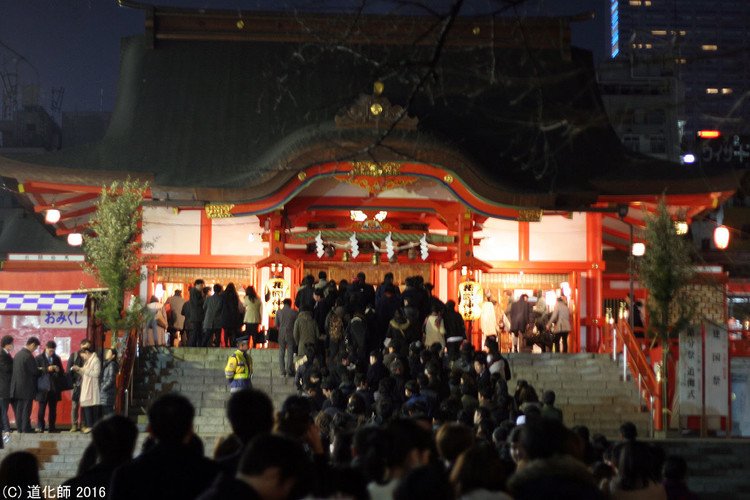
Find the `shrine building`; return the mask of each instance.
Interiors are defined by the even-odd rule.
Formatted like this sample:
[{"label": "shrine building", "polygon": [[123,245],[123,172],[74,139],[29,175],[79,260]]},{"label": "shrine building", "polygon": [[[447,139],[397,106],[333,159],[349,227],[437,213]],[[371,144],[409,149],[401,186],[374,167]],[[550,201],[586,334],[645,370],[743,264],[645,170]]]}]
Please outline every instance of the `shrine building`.
[{"label": "shrine building", "polygon": [[[460,284],[472,279],[504,307],[511,298],[541,290],[550,308],[556,296],[567,296],[572,314],[571,351],[595,350],[602,337],[607,251],[628,251],[663,194],[676,220],[687,222],[733,195],[737,181],[730,172],[704,172],[698,166],[674,164],[627,151],[612,130],[599,96],[590,53],[570,46],[570,18],[489,19],[459,18],[444,30],[430,18],[268,14],[152,8],[145,10],[145,32],[123,40],[117,102],[107,134],[99,143],[31,156],[0,157],[0,176],[39,217],[52,208],[62,213],[53,230],[61,238],[84,232],[102,186],[128,177],[149,181],[150,189],[143,210],[143,240],[152,243],[143,296],[186,288],[196,279],[264,290],[272,278],[292,296],[304,275],[326,271],[330,280],[351,279],[361,270],[376,285],[389,270],[402,287],[407,276],[423,275],[441,300],[456,299]],[[35,272],[41,269],[33,263],[8,261],[3,272]],[[25,292],[23,280],[16,280],[18,291]]]}]

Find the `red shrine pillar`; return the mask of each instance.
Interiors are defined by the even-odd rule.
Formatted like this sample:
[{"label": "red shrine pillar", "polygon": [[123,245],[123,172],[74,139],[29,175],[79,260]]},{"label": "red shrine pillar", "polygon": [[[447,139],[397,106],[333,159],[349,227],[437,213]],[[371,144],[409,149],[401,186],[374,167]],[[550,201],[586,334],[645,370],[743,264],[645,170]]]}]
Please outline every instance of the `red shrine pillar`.
[{"label": "red shrine pillar", "polygon": [[586,324],[587,328],[586,347],[587,352],[597,352],[602,341],[603,322],[602,311],[603,306],[602,291],[603,256],[602,251],[602,213],[587,213],[587,261],[589,265],[586,281],[586,315],[587,319]]}]

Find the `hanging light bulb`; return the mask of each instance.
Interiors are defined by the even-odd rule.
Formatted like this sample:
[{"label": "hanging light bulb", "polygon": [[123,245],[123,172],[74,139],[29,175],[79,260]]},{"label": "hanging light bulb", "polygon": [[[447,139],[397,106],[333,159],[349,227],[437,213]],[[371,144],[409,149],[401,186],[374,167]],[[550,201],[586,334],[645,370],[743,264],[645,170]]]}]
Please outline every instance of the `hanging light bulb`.
[{"label": "hanging light bulb", "polygon": [[675,231],[677,235],[683,235],[687,234],[689,227],[688,228],[688,223],[685,221],[675,221],[674,226],[675,224]]},{"label": "hanging light bulb", "polygon": [[730,237],[730,233],[728,227],[721,225],[715,228],[713,236],[714,243],[717,248],[723,250],[727,248],[729,243]]},{"label": "hanging light bulb", "polygon": [[74,246],[81,246],[83,241],[82,234],[80,233],[70,233],[67,237],[67,241],[69,245]]},{"label": "hanging light bulb", "polygon": [[55,209],[48,209],[45,213],[45,222],[50,224],[54,224],[58,222],[61,218],[61,214],[59,210]]},{"label": "hanging light bulb", "polygon": [[632,255],[638,257],[642,257],[645,253],[645,244],[641,242],[637,242],[632,244]]}]

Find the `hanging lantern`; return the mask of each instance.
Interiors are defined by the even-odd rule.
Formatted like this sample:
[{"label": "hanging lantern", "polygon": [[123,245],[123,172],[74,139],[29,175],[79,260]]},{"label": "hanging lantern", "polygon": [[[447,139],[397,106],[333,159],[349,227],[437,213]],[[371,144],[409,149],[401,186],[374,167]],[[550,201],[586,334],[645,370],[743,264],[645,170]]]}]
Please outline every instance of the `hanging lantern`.
[{"label": "hanging lantern", "polygon": [[471,321],[479,318],[481,314],[481,308],[483,301],[483,291],[480,283],[473,281],[466,281],[459,284],[458,289],[459,300],[458,311],[466,321]]},{"label": "hanging lantern", "polygon": [[373,254],[371,261],[373,265],[378,265],[380,262],[380,256],[377,252]]},{"label": "hanging lantern", "polygon": [[269,315],[272,319],[276,317],[276,313],[283,305],[283,300],[287,297],[289,290],[289,284],[284,278],[272,278],[266,282],[264,295],[269,298],[266,302],[267,311],[269,311]]},{"label": "hanging lantern", "polygon": [[342,255],[342,261],[345,262],[349,262],[350,260],[350,255],[348,251],[344,251]]},{"label": "hanging lantern", "polygon": [[48,209],[45,213],[45,222],[51,224],[57,223],[60,219],[61,217],[61,213],[59,210],[55,209]]},{"label": "hanging lantern", "polygon": [[67,241],[69,245],[74,246],[81,246],[83,241],[82,234],[80,233],[70,233],[67,237]]},{"label": "hanging lantern", "polygon": [[633,243],[631,251],[633,256],[640,257],[644,255],[645,253],[646,247],[645,249],[645,244],[641,242],[635,242],[637,243]]},{"label": "hanging lantern", "polygon": [[689,227],[687,222],[682,220],[680,221],[675,221],[675,231],[677,235],[683,235],[687,234]]},{"label": "hanging lantern", "polygon": [[721,225],[715,228],[713,236],[714,243],[717,248],[723,250],[727,248],[729,243],[730,237],[729,229],[725,225]]}]

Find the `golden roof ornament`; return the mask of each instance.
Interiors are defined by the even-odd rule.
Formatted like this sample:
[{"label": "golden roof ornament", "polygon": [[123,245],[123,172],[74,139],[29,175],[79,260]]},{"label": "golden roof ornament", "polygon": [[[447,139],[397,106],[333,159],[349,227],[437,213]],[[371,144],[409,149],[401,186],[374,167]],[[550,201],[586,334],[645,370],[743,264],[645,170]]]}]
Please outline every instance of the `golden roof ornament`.
[{"label": "golden roof ornament", "polygon": [[365,128],[386,129],[391,127],[401,130],[417,130],[418,121],[417,117],[410,117],[402,106],[392,104],[386,97],[377,92],[382,89],[376,81],[374,85],[374,95],[361,94],[357,100],[349,107],[342,110],[333,118],[337,129],[361,129]]}]

